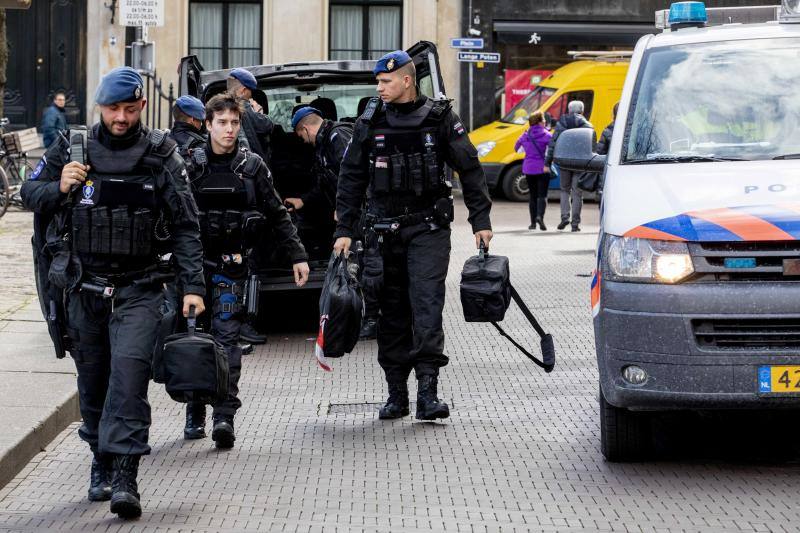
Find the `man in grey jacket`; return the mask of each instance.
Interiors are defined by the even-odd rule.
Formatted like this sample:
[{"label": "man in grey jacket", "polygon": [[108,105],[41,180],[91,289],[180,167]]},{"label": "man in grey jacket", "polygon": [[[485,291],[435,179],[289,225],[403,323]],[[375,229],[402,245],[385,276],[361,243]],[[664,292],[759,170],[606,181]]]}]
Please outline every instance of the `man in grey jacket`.
[{"label": "man in grey jacket", "polygon": [[[580,231],[580,227],[582,203],[582,192],[577,186],[580,174],[559,168],[561,220],[557,227],[561,231],[571,222],[572,233]],[[561,133],[569,129],[582,128],[593,128],[592,124],[583,116],[584,108],[583,102],[576,100],[568,102],[568,113],[561,116],[557,123],[553,136],[548,146],[545,163],[548,168],[552,165],[555,145]],[[572,217],[570,221],[570,209]]]}]

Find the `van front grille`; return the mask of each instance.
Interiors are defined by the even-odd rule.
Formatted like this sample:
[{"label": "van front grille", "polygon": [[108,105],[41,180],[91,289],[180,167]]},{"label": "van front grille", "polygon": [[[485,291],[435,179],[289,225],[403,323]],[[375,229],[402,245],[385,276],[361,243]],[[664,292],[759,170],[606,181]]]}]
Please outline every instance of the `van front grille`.
[{"label": "van front grille", "polygon": [[689,248],[696,273],[690,281],[699,282],[732,281],[747,282],[767,282],[771,281],[800,282],[800,241],[762,241],[760,242],[724,242],[690,243]]},{"label": "van front grille", "polygon": [[700,319],[692,320],[692,328],[697,345],[702,349],[744,350],[800,350],[800,317],[797,318],[767,319]]}]

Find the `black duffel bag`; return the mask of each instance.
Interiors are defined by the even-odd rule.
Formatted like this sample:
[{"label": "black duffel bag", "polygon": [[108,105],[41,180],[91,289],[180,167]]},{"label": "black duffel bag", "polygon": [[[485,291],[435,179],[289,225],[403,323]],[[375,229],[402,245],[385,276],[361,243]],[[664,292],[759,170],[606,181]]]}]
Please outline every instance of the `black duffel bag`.
[{"label": "black duffel bag", "polygon": [[229,368],[227,355],[222,345],[209,334],[196,332],[196,317],[192,306],[187,322],[188,332],[170,335],[165,339],[161,355],[165,389],[173,400],[184,403],[195,402],[216,405],[225,400],[228,394]]},{"label": "black duffel bag", "polygon": [[341,358],[345,353],[350,353],[358,342],[363,314],[363,299],[357,275],[358,265],[354,259],[348,258],[343,254],[331,256],[319,303],[320,311],[320,329],[317,342],[317,352],[321,351],[325,358]]},{"label": "black duffel bag", "polygon": [[[536,364],[549,373],[555,367],[555,350],[552,336],[545,332],[510,282],[510,270],[508,257],[503,256],[489,255],[482,242],[478,255],[470,257],[464,265],[460,287],[461,300],[466,322],[489,322],[518,349]],[[534,356],[507,334],[498,323],[503,320],[512,300],[517,303],[524,315],[540,336],[541,342],[542,361]]]}]

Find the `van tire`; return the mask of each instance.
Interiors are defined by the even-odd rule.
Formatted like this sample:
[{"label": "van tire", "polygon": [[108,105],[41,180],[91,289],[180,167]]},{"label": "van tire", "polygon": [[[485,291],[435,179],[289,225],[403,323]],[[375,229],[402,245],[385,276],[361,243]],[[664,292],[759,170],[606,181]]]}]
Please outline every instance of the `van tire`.
[{"label": "van tire", "polygon": [[508,200],[519,202],[527,202],[529,196],[527,180],[525,176],[522,172],[522,164],[516,164],[508,167],[503,174],[501,187],[504,195]]},{"label": "van tire", "polygon": [[651,453],[652,447],[652,418],[650,413],[633,411],[616,407],[607,402],[601,391],[599,395],[599,403],[601,434],[601,451],[606,460],[610,462],[628,462],[646,459]]}]

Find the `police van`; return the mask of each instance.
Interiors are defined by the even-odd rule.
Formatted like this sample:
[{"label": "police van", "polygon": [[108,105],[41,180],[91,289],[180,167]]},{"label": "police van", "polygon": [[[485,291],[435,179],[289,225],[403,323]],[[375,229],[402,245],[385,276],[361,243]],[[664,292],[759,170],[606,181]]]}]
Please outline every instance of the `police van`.
[{"label": "police van", "polygon": [[[323,118],[336,121],[355,122],[371,98],[377,96],[375,76],[372,72],[375,62],[371,60],[341,60],[333,61],[299,62],[244,67],[254,75],[258,82],[258,90],[254,92],[254,98],[276,125],[271,140],[271,169],[276,190],[282,198],[299,197],[313,185],[314,146],[303,143],[290,127],[293,110],[301,105],[312,105],[321,111]],[[293,216],[300,237],[309,255],[310,274],[309,281],[302,290],[321,289],[332,249],[334,225],[331,212],[315,212],[305,209]],[[194,96],[205,102],[216,94],[225,91],[230,69],[205,71],[196,55],[182,58],[180,67],[179,94]],[[434,98],[445,98],[444,85],[440,69],[437,49],[433,43],[422,41],[407,50],[417,68],[417,80],[421,93]],[[281,249],[268,243],[263,248],[269,255],[257,257],[262,291],[298,290],[294,282],[291,261]]]},{"label": "police van", "polygon": [[656,16],[663,33],[643,37],[635,47],[608,156],[592,154],[591,130],[564,132],[556,146],[555,160],[566,169],[603,172],[605,181],[595,270],[590,289],[598,364],[602,453],[611,462],[644,458],[652,444],[652,423],[659,410],[678,410],[799,408],[800,400],[800,96],[800,0],[783,0],[783,6],[706,9],[702,2],[680,2]]}]

